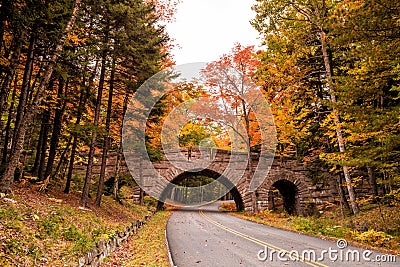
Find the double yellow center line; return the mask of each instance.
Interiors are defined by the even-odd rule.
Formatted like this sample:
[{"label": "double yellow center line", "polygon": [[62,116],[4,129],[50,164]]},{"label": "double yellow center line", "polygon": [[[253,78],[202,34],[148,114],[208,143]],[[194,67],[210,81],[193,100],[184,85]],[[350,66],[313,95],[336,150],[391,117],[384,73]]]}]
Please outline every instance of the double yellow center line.
[{"label": "double yellow center line", "polygon": [[[250,241],[259,245],[267,247],[276,251],[281,251],[287,253],[289,256],[290,252],[284,249],[263,241],[255,238],[253,237],[237,231],[221,224],[211,219],[211,218],[204,214],[203,210],[199,210],[199,214],[206,220],[216,226],[235,235]],[[327,265],[325,265],[321,263],[305,259],[301,257],[300,258],[296,258],[297,260],[302,262],[310,266],[321,267],[330,267]]]}]

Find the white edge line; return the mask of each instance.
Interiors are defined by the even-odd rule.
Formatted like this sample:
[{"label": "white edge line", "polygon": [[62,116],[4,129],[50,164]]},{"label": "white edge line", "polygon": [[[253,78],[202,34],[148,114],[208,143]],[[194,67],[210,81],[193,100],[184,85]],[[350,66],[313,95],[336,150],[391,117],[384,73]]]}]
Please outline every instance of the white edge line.
[{"label": "white edge line", "polygon": [[[167,227],[165,230],[165,244],[166,242],[167,251],[170,267],[177,267],[174,263],[172,258],[172,254],[170,250],[167,234]],[[168,218],[167,225],[169,220]]]}]

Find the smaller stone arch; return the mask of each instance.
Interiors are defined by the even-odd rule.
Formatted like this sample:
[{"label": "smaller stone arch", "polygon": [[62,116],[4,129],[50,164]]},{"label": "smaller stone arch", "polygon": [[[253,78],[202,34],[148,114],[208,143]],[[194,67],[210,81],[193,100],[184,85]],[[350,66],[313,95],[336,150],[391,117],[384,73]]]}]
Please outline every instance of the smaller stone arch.
[{"label": "smaller stone arch", "polygon": [[[265,186],[265,190],[267,202],[267,208],[272,209],[276,203],[273,202],[273,196],[274,188],[278,190],[283,202],[282,204],[284,208],[289,214],[294,215],[304,214],[306,203],[306,201],[311,195],[309,191],[309,186],[306,179],[306,175],[290,171],[283,171],[279,176],[272,175]],[[298,177],[301,176],[301,179]]]},{"label": "smaller stone arch", "polygon": [[[298,188],[291,182],[287,180],[283,179],[279,180],[273,184],[271,189],[276,188],[279,192],[283,200],[282,204],[286,212],[291,215],[296,214],[298,214],[299,208]],[[272,207],[270,208],[275,208],[276,204],[276,200],[274,198],[276,197],[270,189],[268,201]]]}]

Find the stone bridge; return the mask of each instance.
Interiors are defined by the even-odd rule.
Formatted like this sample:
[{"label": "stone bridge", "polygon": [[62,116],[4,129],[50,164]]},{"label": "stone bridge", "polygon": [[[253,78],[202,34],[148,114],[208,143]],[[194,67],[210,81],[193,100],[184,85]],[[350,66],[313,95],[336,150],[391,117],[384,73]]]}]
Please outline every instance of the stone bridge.
[{"label": "stone bridge", "polygon": [[[231,188],[230,193],[236,204],[237,209],[252,212],[261,210],[272,209],[278,206],[283,207],[289,214],[300,214],[309,213],[308,209],[327,200],[332,200],[332,195],[335,195],[334,186],[329,186],[321,188],[312,184],[303,165],[296,160],[275,158],[271,159],[271,166],[259,166],[260,156],[256,154],[252,155],[252,169],[250,175],[247,160],[247,153],[229,151],[212,148],[191,148],[193,149],[172,150],[167,152],[167,156],[163,160],[153,163],[152,167],[146,166],[136,158],[130,157],[129,153],[125,153],[125,159],[129,167],[140,171],[131,174],[137,178],[139,172],[144,192],[152,190],[158,186],[161,193],[161,201],[174,198],[174,191],[169,188],[168,182],[177,184],[187,178],[199,175],[217,179],[226,187]],[[258,167],[257,172],[263,182],[255,191],[249,190],[252,176],[256,171]],[[149,168],[154,168],[165,183],[154,183],[154,173]]]}]

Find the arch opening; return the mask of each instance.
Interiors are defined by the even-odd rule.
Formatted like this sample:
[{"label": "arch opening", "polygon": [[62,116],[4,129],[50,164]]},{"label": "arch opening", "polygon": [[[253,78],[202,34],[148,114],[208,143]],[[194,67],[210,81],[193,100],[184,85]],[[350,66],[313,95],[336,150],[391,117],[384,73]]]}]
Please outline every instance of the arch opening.
[{"label": "arch opening", "polygon": [[290,181],[286,180],[277,180],[272,186],[269,192],[268,199],[269,205],[269,209],[280,211],[285,211],[291,215],[295,215],[299,213],[298,206],[298,190],[295,184]]},{"label": "arch opening", "polygon": [[[244,210],[244,204],[241,196],[237,188],[233,185],[231,181],[224,176],[214,171],[207,169],[196,172],[192,172],[188,171],[181,174],[174,178],[168,186],[164,190],[158,203],[158,208],[162,208],[164,206],[164,202],[175,203],[179,206],[183,203],[191,205],[191,200],[194,205],[204,202],[205,203],[214,200],[225,199],[230,198],[234,200],[237,210],[240,211]],[[202,190],[205,185],[209,184],[218,178],[218,182],[213,188],[212,193],[210,189],[206,190]],[[223,194],[227,189],[232,188],[227,194]]]}]

